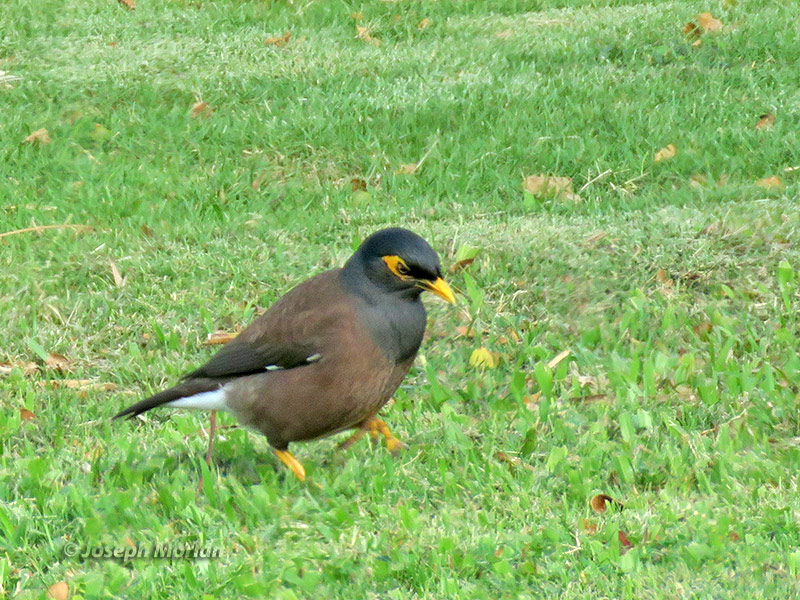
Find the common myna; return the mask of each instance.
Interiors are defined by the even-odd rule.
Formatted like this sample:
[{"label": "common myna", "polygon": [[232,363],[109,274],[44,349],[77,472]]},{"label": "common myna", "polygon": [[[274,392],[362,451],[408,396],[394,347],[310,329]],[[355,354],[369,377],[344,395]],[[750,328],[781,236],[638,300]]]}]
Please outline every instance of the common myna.
[{"label": "common myna", "polygon": [[343,267],[323,272],[296,286],[223,348],[205,365],[183,377],[181,382],[120,412],[115,418],[136,416],[157,406],[229,411],[242,424],[264,433],[278,458],[302,481],[305,477],[304,466],[288,451],[288,443],[319,438],[349,429],[357,431],[340,445],[347,447],[368,432],[374,438],[383,434],[388,449],[394,453],[403,446],[376,415],[405,378],[423,339],[427,314],[419,295],[427,290],[454,304],[455,296],[442,277],[439,258],[429,244],[413,232],[400,228],[388,228],[369,236]]}]

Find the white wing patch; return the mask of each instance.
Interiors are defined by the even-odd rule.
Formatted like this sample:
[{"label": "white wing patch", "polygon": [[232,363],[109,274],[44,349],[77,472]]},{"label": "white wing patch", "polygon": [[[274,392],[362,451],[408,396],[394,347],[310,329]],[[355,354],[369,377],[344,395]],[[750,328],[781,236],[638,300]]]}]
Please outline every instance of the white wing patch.
[{"label": "white wing patch", "polygon": [[283,367],[282,367],[278,365],[267,365],[265,368],[266,371],[272,371],[283,370]]},{"label": "white wing patch", "polygon": [[310,364],[319,361],[322,357],[323,356],[319,353],[314,353],[306,358],[306,362]]}]

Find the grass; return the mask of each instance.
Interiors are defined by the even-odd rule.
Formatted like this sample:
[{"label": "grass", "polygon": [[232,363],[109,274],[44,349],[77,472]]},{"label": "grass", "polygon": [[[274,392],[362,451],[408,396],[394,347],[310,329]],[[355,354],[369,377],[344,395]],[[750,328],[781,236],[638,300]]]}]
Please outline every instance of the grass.
[{"label": "grass", "polygon": [[[21,78],[0,91],[0,233],[44,224],[82,224],[93,228],[22,233],[0,238],[0,312],[6,317],[0,362],[41,367],[33,374],[15,366],[0,379],[0,591],[13,597],[38,598],[55,582],[66,581],[72,598],[138,597],[403,598],[789,598],[800,592],[798,355],[800,142],[795,2],[504,0],[465,2],[139,2],[134,12],[110,2],[6,0],[0,15],[0,70]],[[426,237],[450,265],[463,245],[482,249],[475,264],[449,277],[463,299],[458,309],[430,301],[430,339],[385,417],[410,448],[397,459],[365,442],[340,455],[330,439],[294,447],[311,478],[300,485],[274,460],[264,439],[240,429],[224,430],[211,472],[203,470],[205,416],[157,411],[140,423],[110,423],[110,415],[201,363],[213,350],[201,345],[208,332],[239,327],[303,278],[342,263],[365,235],[388,224],[408,225]],[[116,560],[67,556],[72,549],[188,544],[220,550],[215,560]],[[580,203],[523,193],[522,176],[541,173],[572,177]],[[682,27],[705,9],[725,26],[693,48]],[[500,356],[495,369],[475,369],[468,359],[481,346]],[[602,492],[625,504],[623,510],[594,513],[589,500]],[[51,381],[86,380],[116,389],[54,387]],[[70,359],[64,374],[42,364],[51,351]],[[20,143],[39,127],[50,131],[49,145]],[[654,153],[671,142],[676,158],[654,163]],[[755,180],[780,176],[784,188],[763,190]],[[380,46],[355,38],[356,25],[367,27]],[[766,112],[777,116],[771,131],[753,128]],[[282,48],[263,41],[288,31],[292,39]],[[192,118],[191,107],[201,99],[214,111]],[[551,369],[546,364],[567,347],[572,354]],[[414,175],[397,171],[425,157]],[[110,260],[118,266],[124,285],[115,285]]]}]

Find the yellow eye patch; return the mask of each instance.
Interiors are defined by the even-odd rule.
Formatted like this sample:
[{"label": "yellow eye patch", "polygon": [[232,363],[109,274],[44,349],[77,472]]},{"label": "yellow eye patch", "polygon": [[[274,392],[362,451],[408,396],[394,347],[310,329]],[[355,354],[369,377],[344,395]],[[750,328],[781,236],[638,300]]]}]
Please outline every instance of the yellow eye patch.
[{"label": "yellow eye patch", "polygon": [[410,269],[403,259],[395,255],[382,256],[382,258],[390,270],[390,271],[398,277],[405,280],[413,278],[409,275]]}]

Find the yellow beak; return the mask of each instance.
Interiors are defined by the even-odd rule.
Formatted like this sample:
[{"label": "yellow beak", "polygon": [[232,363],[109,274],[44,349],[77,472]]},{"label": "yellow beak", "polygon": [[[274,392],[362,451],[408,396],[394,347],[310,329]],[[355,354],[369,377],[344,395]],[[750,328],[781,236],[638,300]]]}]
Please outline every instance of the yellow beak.
[{"label": "yellow beak", "polygon": [[456,304],[456,297],[447,283],[442,278],[438,278],[432,282],[424,281],[420,282],[423,288],[434,293],[449,303]]}]

